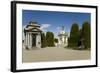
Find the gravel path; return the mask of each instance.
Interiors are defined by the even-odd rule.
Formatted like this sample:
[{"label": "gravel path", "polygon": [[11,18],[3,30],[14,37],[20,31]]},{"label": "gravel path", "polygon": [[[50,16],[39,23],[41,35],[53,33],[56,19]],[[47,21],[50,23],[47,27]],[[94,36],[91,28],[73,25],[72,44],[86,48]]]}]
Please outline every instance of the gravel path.
[{"label": "gravel path", "polygon": [[76,50],[66,49],[62,47],[45,47],[47,48],[42,48],[38,49],[38,48],[30,50],[27,50],[23,49],[22,58],[23,56],[23,62],[35,62],[50,61],[57,61],[72,60],[83,60],[90,59],[91,53],[90,55],[90,51],[86,50]]}]

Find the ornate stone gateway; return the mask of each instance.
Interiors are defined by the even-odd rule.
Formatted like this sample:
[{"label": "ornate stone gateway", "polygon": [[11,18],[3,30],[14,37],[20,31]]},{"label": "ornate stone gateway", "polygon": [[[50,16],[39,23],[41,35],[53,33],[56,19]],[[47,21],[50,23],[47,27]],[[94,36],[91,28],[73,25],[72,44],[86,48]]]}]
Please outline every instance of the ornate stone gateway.
[{"label": "ornate stone gateway", "polygon": [[40,48],[41,48],[41,33],[42,31],[40,29],[40,25],[37,24],[37,22],[29,22],[29,23],[24,29],[25,41],[24,39],[25,43],[24,41],[25,45],[26,50],[27,49],[31,49],[35,47]]}]

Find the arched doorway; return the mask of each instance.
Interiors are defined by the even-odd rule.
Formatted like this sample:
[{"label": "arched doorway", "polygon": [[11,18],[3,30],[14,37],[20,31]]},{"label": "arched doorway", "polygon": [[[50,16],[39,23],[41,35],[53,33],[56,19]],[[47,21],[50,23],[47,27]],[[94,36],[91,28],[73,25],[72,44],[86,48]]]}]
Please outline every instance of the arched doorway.
[{"label": "arched doorway", "polygon": [[32,34],[32,47],[36,47],[36,34]]}]

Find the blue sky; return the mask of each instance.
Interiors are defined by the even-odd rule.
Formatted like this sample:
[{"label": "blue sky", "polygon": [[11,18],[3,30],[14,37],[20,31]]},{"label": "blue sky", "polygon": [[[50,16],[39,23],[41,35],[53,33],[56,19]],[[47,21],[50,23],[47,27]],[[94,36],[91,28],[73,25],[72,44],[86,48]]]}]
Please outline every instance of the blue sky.
[{"label": "blue sky", "polygon": [[59,30],[58,29],[62,26],[64,26],[66,30],[66,32],[70,32],[71,27],[73,23],[78,23],[79,27],[81,28],[82,25],[84,21],[92,22],[91,21],[91,14],[89,13],[83,13],[69,12],[61,12],[47,11],[42,11],[28,10],[23,10],[22,13],[22,23],[23,27],[29,23],[29,21],[35,21],[39,23],[37,24],[40,24],[43,28],[44,26],[43,30],[44,32],[48,31],[52,31],[54,34],[58,35]]}]

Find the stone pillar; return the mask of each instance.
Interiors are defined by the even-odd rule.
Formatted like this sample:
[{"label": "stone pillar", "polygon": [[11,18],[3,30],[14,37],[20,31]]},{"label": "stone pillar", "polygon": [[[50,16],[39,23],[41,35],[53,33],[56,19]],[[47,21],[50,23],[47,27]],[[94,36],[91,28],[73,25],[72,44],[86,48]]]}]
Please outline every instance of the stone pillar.
[{"label": "stone pillar", "polygon": [[24,43],[26,47],[26,34],[25,36]]},{"label": "stone pillar", "polygon": [[27,38],[27,33],[26,31],[25,42],[25,46],[28,47]]},{"label": "stone pillar", "polygon": [[30,48],[32,48],[32,33],[30,33]]},{"label": "stone pillar", "polygon": [[26,34],[25,41],[26,39],[25,44],[27,47],[27,32]]},{"label": "stone pillar", "polygon": [[27,37],[27,49],[28,47],[28,32],[27,35],[26,39]]},{"label": "stone pillar", "polygon": [[32,47],[32,37],[30,32],[29,34],[29,38],[28,36],[29,42],[29,49],[33,48]]},{"label": "stone pillar", "polygon": [[28,50],[29,48],[29,33],[27,33],[27,38]]},{"label": "stone pillar", "polygon": [[66,36],[66,45],[68,45],[68,36]]},{"label": "stone pillar", "polygon": [[64,36],[62,36],[62,42],[64,45]]}]

